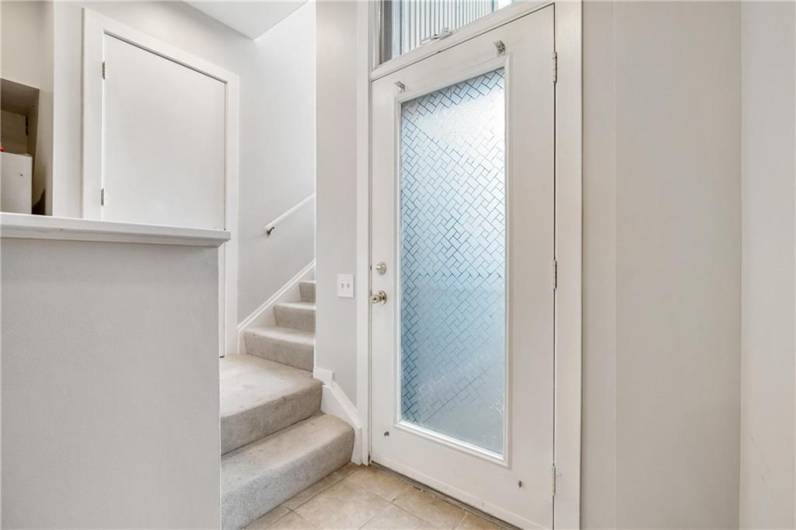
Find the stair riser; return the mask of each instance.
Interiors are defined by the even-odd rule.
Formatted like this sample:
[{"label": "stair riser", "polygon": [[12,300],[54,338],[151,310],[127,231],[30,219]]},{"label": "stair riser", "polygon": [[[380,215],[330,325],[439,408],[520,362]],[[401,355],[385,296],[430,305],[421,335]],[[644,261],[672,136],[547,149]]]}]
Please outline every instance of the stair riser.
[{"label": "stair riser", "polygon": [[304,370],[312,371],[314,364],[314,350],[313,346],[301,343],[297,343],[274,339],[269,337],[247,332],[244,337],[246,352],[256,356]]},{"label": "stair riser", "polygon": [[237,414],[221,418],[221,453],[225,454],[238,448],[269,435],[318,413],[320,409],[322,390],[321,385],[317,385],[296,394],[287,396]]},{"label": "stair riser", "polygon": [[299,287],[300,291],[300,295],[301,301],[315,303],[316,299],[315,289],[316,285],[314,282],[300,282]]},{"label": "stair riser", "polygon": [[267,470],[253,480],[232,491],[223,493],[221,504],[222,512],[222,526],[224,530],[241,529],[290,498],[346,464],[350,461],[354,440],[353,431],[349,431],[321,448],[308,453],[298,460],[272,470]]},{"label": "stair riser", "polygon": [[315,311],[302,308],[298,308],[287,306],[276,305],[274,310],[276,321],[278,326],[313,332],[315,331]]}]

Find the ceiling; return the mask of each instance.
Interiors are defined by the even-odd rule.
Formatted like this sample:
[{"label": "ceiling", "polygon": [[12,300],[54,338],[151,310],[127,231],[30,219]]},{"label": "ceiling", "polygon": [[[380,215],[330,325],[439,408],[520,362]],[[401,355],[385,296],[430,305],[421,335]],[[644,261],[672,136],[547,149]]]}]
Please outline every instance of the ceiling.
[{"label": "ceiling", "polygon": [[252,39],[258,38],[302,5],[307,0],[276,0],[242,1],[233,0],[227,1],[217,1],[186,0],[187,3],[238,32]]}]

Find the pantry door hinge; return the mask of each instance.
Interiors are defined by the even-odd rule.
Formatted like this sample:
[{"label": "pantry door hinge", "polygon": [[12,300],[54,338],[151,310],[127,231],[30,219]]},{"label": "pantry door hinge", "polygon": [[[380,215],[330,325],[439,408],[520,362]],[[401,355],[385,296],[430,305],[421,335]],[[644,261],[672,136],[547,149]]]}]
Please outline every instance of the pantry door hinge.
[{"label": "pantry door hinge", "polygon": [[104,206],[105,200],[105,192],[104,188],[101,188],[100,198],[100,202],[101,206]]},{"label": "pantry door hinge", "polygon": [[555,84],[557,83],[558,75],[558,56],[557,52],[553,52],[552,59],[553,57],[553,83]]},{"label": "pantry door hinge", "polygon": [[552,496],[555,497],[556,493],[557,474],[557,470],[556,465],[554,462],[552,465]]},{"label": "pantry door hinge", "polygon": [[557,259],[553,259],[553,290],[557,290],[558,284],[558,264]]},{"label": "pantry door hinge", "polygon": [[101,67],[101,75],[103,80],[107,79],[106,78],[106,63],[107,62],[103,61]]}]

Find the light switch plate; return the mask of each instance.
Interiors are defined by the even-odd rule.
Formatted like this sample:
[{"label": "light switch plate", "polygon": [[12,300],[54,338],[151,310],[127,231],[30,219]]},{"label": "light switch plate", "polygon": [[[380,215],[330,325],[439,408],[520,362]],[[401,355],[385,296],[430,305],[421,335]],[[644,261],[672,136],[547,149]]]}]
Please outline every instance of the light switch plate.
[{"label": "light switch plate", "polygon": [[337,296],[341,298],[354,298],[354,274],[337,274]]}]

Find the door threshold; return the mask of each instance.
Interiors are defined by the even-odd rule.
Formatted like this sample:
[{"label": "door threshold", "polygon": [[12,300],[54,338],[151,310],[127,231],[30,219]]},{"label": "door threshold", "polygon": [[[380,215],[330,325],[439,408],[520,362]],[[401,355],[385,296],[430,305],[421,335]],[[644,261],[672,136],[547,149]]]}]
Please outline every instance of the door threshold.
[{"label": "door threshold", "polygon": [[418,489],[430,493],[447,502],[461,509],[485,520],[505,530],[522,530],[521,528],[511,524],[492,515],[480,510],[477,508],[452,497],[434,488],[376,462],[371,461],[369,465],[394,475]]}]

